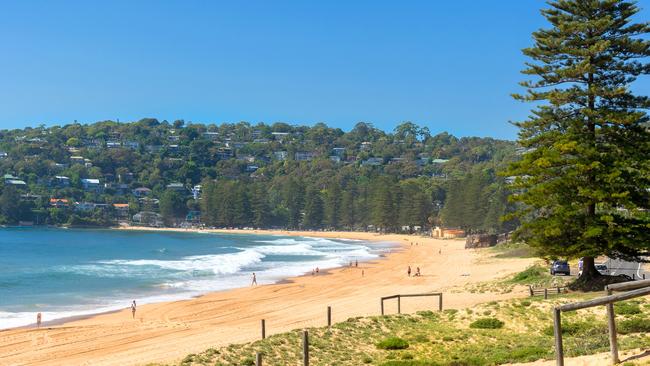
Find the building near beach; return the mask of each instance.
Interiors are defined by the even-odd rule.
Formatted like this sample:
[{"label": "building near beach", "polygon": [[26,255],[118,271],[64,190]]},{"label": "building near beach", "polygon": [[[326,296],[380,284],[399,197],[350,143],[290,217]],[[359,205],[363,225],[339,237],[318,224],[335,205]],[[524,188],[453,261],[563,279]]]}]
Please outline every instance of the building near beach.
[{"label": "building near beach", "polygon": [[457,238],[461,238],[466,236],[466,234],[464,230],[456,229],[446,229],[436,226],[432,231],[432,237],[437,238],[450,239]]}]

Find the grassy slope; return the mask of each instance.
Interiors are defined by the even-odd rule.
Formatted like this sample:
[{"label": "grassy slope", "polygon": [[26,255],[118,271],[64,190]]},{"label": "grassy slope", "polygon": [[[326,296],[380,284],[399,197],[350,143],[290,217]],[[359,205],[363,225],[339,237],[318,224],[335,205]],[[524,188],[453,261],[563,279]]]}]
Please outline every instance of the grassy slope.
[{"label": "grassy slope", "polygon": [[[579,301],[598,294],[563,294],[547,300],[539,298],[491,302],[469,309],[448,309],[441,313],[426,311],[411,315],[398,315],[352,318],[330,328],[310,328],[311,365],[488,365],[512,362],[523,362],[554,358],[553,346],[551,308],[559,303]],[[265,365],[280,365],[299,364],[301,357],[301,331],[296,331],[275,335],[260,341],[207,350],[199,354],[188,355],[179,365],[253,365],[255,352],[263,352]],[[608,340],[603,307],[567,313],[563,316],[565,353],[567,357],[591,354],[608,350]],[[620,323],[633,323],[633,331],[619,336],[619,346],[622,350],[643,347],[650,343],[650,333],[634,331],[634,324],[642,328],[650,324],[650,304],[645,298],[616,306]],[[545,285],[553,281],[544,268],[534,266],[512,278],[475,287],[471,291],[509,292],[513,286],[524,284]],[[390,337],[398,337],[408,341],[408,348],[400,350],[380,350],[375,344]],[[471,322],[484,318],[495,318],[506,323],[502,329],[475,329],[470,327]]]}]

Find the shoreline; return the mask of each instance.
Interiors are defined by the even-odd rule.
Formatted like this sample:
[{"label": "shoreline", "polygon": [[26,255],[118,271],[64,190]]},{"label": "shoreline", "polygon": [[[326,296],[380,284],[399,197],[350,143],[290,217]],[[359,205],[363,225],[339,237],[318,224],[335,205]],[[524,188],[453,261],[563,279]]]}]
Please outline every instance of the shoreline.
[{"label": "shoreline", "polygon": [[[333,321],[338,322],[357,316],[378,315],[378,297],[400,293],[429,292],[433,290],[445,292],[445,308],[469,307],[479,303],[525,295],[517,292],[506,294],[468,292],[462,288],[469,284],[496,279],[525,269],[533,259],[495,259],[484,250],[465,250],[463,241],[435,239],[410,235],[351,232],[270,231],[252,230],[192,230],[198,232],[295,236],[391,242],[398,244],[400,250],[391,250],[385,257],[359,263],[359,267],[336,267],[313,276],[308,273],[287,278],[272,284],[210,292],[191,299],[140,304],[134,321],[128,309],[63,321],[59,324],[36,328],[16,328],[0,331],[0,364],[61,365],[91,364],[96,365],[137,365],[155,362],[175,362],[189,354],[217,346],[251,341],[259,338],[259,320],[266,319],[267,335],[307,327],[324,325],[326,306],[332,306]],[[402,304],[402,310],[407,313],[432,307],[425,299],[412,299]],[[406,277],[406,268],[410,266],[422,268],[422,277]],[[192,232],[186,229],[144,228],[148,231],[169,231]],[[116,230],[142,230],[138,226]],[[391,313],[395,311],[392,304],[386,309]]]},{"label": "shoreline", "polygon": [[[358,264],[371,263],[385,259],[391,252],[402,250],[402,244],[397,242],[381,240],[381,238],[371,239],[351,239],[346,237],[347,232],[328,232],[337,233],[336,237],[329,235],[313,235],[321,232],[304,231],[266,230],[267,229],[252,230],[230,229],[196,229],[174,228],[163,228],[131,226],[127,227],[91,228],[87,227],[73,228],[84,230],[108,230],[150,232],[171,232],[193,234],[223,234],[260,235],[290,237],[295,237],[351,240],[350,244],[357,241],[370,246],[381,242],[392,245],[388,253],[376,253],[377,258],[359,261]],[[42,322],[41,328],[56,326],[64,326],[68,323],[83,320],[90,319],[94,317],[123,311],[126,307],[122,308],[115,307],[87,313],[93,309],[79,310],[80,314],[66,315]],[[245,288],[249,286],[243,285],[236,287],[231,287],[182,296],[177,298],[159,299],[152,301],[138,300],[138,307],[146,305],[197,299],[207,295]],[[286,276],[268,283],[263,283],[258,286],[266,286],[280,284],[292,284],[296,278],[312,277],[308,270],[300,274]],[[4,328],[0,326],[0,332],[16,329],[36,329],[36,321],[31,323]],[[320,269],[319,276],[327,275],[334,270],[349,267],[342,264],[337,266]],[[47,228],[66,230],[70,228],[67,227],[57,227],[51,226]],[[156,294],[149,297],[157,297]],[[360,232],[363,237],[364,232]],[[125,303],[130,302],[125,299]]]}]

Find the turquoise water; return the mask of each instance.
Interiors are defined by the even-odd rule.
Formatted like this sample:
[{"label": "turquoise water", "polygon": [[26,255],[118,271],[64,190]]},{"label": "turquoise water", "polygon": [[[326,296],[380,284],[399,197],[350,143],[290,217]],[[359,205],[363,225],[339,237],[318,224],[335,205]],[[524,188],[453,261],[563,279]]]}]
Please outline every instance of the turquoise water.
[{"label": "turquoise water", "polygon": [[344,265],[353,260],[365,261],[375,258],[390,247],[389,243],[371,244],[360,241],[303,237],[287,237],[266,235],[120,231],[109,230],[25,228],[2,228],[0,232],[0,329],[32,324],[37,312],[42,312],[44,321],[125,308],[135,299],[139,304],[188,298],[208,292],[250,285],[252,271],[257,274],[259,284],[272,283],[291,276],[301,275],[316,267],[323,269]]}]

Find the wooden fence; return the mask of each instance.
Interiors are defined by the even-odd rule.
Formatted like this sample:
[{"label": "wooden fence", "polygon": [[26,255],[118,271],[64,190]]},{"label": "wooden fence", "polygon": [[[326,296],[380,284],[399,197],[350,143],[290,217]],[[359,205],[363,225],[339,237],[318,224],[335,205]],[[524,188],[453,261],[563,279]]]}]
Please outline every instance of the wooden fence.
[{"label": "wooden fence", "polygon": [[[643,280],[639,281],[632,281],[616,284],[609,285],[605,287],[608,295],[603,297],[581,302],[562,305],[554,308],[553,314],[556,357],[556,366],[564,366],[564,358],[561,327],[561,312],[566,311],[570,311],[605,305],[607,309],[608,324],[609,332],[610,350],[613,364],[619,363],[616,335],[615,313],[613,304],[618,301],[622,301],[638,297],[650,295],[650,280]],[[627,291],[616,295],[611,294],[615,291]]]},{"label": "wooden fence", "polygon": [[[434,296],[438,296],[438,308],[441,312],[443,306],[442,293],[426,293],[422,294],[403,294],[381,297],[381,314],[384,315],[384,301],[387,300],[397,298],[398,313],[401,313],[400,302],[402,297],[415,297]],[[307,330],[303,330],[302,337],[302,346],[303,366],[309,366],[309,336]],[[255,366],[262,366],[263,360],[263,354],[259,352],[255,354]],[[331,306],[327,306],[327,324],[330,328],[332,324],[332,310]],[[260,323],[261,327],[261,335],[262,339],[266,338],[266,322],[263,318]]]},{"label": "wooden fence", "polygon": [[381,315],[384,315],[384,300],[397,299],[397,310],[398,314],[401,314],[401,298],[416,297],[439,296],[438,303],[438,310],[442,312],[443,302],[443,297],[442,293],[424,293],[422,294],[401,294],[388,296],[380,298],[381,310]]},{"label": "wooden fence", "polygon": [[548,296],[551,295],[555,294],[559,294],[567,292],[567,288],[558,286],[550,288],[534,288],[533,286],[529,286],[529,291],[530,297],[539,296],[544,296],[544,299],[548,299]]}]

